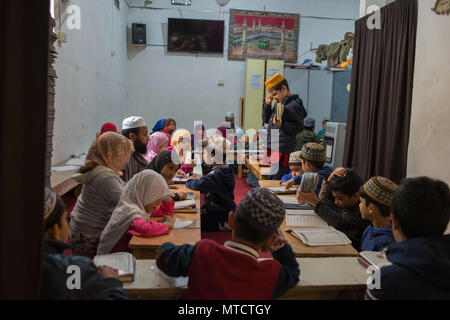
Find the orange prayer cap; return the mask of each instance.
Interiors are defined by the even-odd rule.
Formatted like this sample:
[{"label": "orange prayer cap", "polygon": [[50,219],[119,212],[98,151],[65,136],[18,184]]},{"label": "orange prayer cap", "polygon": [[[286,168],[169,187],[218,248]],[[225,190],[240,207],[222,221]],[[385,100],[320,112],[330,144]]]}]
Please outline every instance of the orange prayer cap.
[{"label": "orange prayer cap", "polygon": [[274,87],[284,80],[284,78],[281,74],[277,73],[265,82],[265,85],[267,89],[270,89]]}]

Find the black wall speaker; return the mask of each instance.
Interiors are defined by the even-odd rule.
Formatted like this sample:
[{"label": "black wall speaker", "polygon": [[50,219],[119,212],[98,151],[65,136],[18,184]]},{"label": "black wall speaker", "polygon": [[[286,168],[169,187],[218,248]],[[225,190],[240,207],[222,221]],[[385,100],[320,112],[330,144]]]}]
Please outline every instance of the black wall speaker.
[{"label": "black wall speaker", "polygon": [[132,44],[146,44],[146,24],[142,24],[134,23],[132,25]]}]

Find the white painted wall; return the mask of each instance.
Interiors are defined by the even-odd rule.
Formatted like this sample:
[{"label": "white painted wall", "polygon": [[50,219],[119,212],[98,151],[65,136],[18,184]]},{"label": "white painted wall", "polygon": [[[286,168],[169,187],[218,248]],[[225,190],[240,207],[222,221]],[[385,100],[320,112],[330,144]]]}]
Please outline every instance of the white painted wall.
[{"label": "white painted wall", "polygon": [[[450,185],[450,171],[449,167],[450,151],[450,144],[448,139],[450,135],[450,65],[447,61],[450,50],[450,20],[448,16],[437,15],[430,10],[435,5],[435,0],[419,0],[419,6],[415,70],[409,145],[407,173],[408,177],[423,176],[423,175],[442,180]],[[450,234],[450,224],[446,231]]]},{"label": "white painted wall", "polygon": [[[71,155],[86,152],[95,138],[95,134],[104,122],[112,122],[119,127],[125,113],[127,90],[127,60],[126,29],[128,10],[124,0],[120,1],[120,12],[115,8],[113,0],[69,0],[68,5],[78,5],[81,10],[81,30],[68,30],[65,23],[61,28],[67,35],[67,42],[60,45],[56,44],[58,55],[55,66],[58,77],[56,85],[56,117],[53,144],[54,148],[52,163],[55,164],[67,160]],[[63,24],[67,15],[62,11]],[[115,55],[111,56],[112,49],[116,51]],[[59,9],[55,11],[57,20]]]},{"label": "white painted wall", "polygon": [[[239,115],[239,98],[245,96],[245,76],[246,64],[242,61],[229,61],[225,52],[223,56],[213,55],[196,56],[191,54],[168,54],[164,46],[167,42],[167,17],[179,18],[181,13],[182,18],[221,19],[225,20],[225,49],[228,45],[229,9],[240,9],[296,13],[306,16],[312,16],[359,19],[359,0],[280,0],[276,1],[262,0],[232,0],[219,12],[219,7],[214,0],[195,0],[190,7],[169,6],[169,0],[154,0],[150,6],[169,9],[165,10],[129,9],[128,23],[129,29],[134,22],[147,24],[147,43],[160,46],[150,46],[145,49],[130,49],[128,53],[128,96],[127,115],[143,115],[151,128],[158,119],[171,117],[176,118],[178,126],[193,130],[193,120],[201,120],[208,128],[220,125],[227,110]],[[298,63],[302,63],[306,58],[315,59],[315,54],[310,51],[311,44],[314,49],[319,45],[342,40],[346,32],[354,32],[354,21],[331,20],[300,17]],[[131,0],[130,5],[143,5],[143,0]],[[217,80],[223,80],[226,84],[222,87],[217,87]]]},{"label": "white painted wall", "polygon": [[[67,30],[64,24],[61,30],[67,34],[67,42],[58,47],[58,58],[55,65],[58,76],[56,87],[56,119],[53,143],[54,147],[53,164],[67,160],[73,154],[77,155],[87,151],[101,125],[105,122],[114,122],[119,128],[125,116],[136,115],[144,116],[151,128],[158,119],[172,117],[177,118],[178,126],[193,130],[193,120],[202,120],[207,127],[216,127],[223,121],[224,113],[231,110],[238,116],[239,97],[245,97],[245,62],[228,60],[226,51],[223,56],[213,55],[185,55],[167,54],[164,46],[150,46],[142,50],[127,49],[128,34],[133,22],[147,23],[147,43],[161,45],[166,44],[168,17],[181,17],[225,20],[225,49],[228,45],[229,8],[296,13],[309,16],[357,19],[359,15],[359,0],[281,0],[277,1],[261,0],[233,0],[219,12],[219,7],[214,0],[195,0],[190,7],[171,6],[169,0],[154,0],[150,6],[168,9],[164,10],[128,9],[125,0],[121,0],[120,13],[113,5],[114,0],[68,0],[69,5],[75,4],[81,8],[81,30]],[[299,64],[306,58],[315,59],[315,54],[309,50],[311,46],[315,49],[319,44],[342,40],[346,32],[354,31],[354,20],[317,19],[309,17],[300,17]],[[145,0],[127,0],[131,6],[142,6]],[[224,80],[224,87],[217,87],[217,80]],[[111,56],[111,50],[116,50],[116,55]],[[55,13],[58,20],[58,9]]]}]

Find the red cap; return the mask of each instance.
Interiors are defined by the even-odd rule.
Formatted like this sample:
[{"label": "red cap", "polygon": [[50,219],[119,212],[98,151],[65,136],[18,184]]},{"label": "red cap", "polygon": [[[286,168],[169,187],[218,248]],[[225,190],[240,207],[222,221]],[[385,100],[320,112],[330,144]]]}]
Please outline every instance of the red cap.
[{"label": "red cap", "polygon": [[113,132],[117,132],[117,129],[115,125],[111,123],[105,123],[102,127],[100,131],[100,134],[102,134],[106,132],[112,131]]}]

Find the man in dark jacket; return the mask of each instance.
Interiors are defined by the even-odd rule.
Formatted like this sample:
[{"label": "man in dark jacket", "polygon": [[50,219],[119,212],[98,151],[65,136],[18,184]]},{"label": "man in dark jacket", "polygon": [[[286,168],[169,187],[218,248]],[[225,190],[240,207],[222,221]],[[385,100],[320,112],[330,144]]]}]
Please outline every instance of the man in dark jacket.
[{"label": "man in dark jacket", "polygon": [[[274,180],[281,180],[282,176],[290,172],[289,167],[289,154],[294,151],[296,142],[296,136],[304,129],[303,125],[304,119],[307,115],[301,99],[296,95],[291,94],[287,80],[281,74],[276,74],[265,83],[267,89],[269,93],[263,106],[262,117],[264,123],[268,123],[267,148],[267,155],[270,159],[272,165],[269,179]],[[272,130],[278,130],[278,142],[274,134]],[[272,102],[274,98],[277,102],[276,106],[272,108]]]},{"label": "man in dark jacket", "polygon": [[392,226],[394,237],[397,242],[388,246],[385,252],[387,260],[392,264],[379,269],[379,283],[375,282],[368,285],[367,299],[399,299],[406,300],[417,299],[421,300],[428,299],[450,299],[450,235],[443,235],[450,218],[450,190],[446,183],[425,177],[405,179],[399,186],[392,202],[391,209]]},{"label": "man in dark jacket", "polygon": [[301,151],[304,145],[311,142],[320,143],[320,141],[319,137],[315,134],[314,129],[315,131],[315,119],[309,117],[304,120],[304,130],[297,135],[296,138],[296,142],[295,151]]}]

